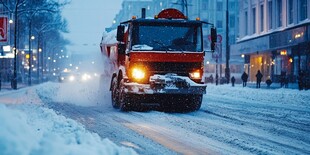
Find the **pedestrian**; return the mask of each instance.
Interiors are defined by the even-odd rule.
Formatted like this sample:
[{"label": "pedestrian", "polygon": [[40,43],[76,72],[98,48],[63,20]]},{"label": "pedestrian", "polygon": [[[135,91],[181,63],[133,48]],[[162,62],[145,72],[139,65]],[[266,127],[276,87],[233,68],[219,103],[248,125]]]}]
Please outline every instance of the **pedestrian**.
[{"label": "pedestrian", "polygon": [[256,88],[260,88],[260,85],[263,75],[260,71],[261,70],[258,70],[256,76],[257,79]]},{"label": "pedestrian", "polygon": [[213,79],[214,81],[212,73],[209,78],[210,81],[213,85]]},{"label": "pedestrian", "polygon": [[266,81],[267,87],[270,88],[270,86],[272,83],[271,79],[269,77]]},{"label": "pedestrian", "polygon": [[243,82],[243,87],[246,87],[248,78],[248,74],[245,72],[244,71],[241,77],[241,78]]},{"label": "pedestrian", "polygon": [[235,81],[235,77],[233,75],[231,79],[232,87],[234,87]]},{"label": "pedestrian", "polygon": [[298,78],[298,82],[299,90],[303,90],[304,88],[304,83],[303,78],[304,80],[304,74],[302,70],[300,72],[299,70]]},{"label": "pedestrian", "polygon": [[281,87],[285,86],[286,74],[286,72],[285,71],[281,71],[280,79]]},{"label": "pedestrian", "polygon": [[2,82],[2,75],[0,70],[0,90],[1,92]]},{"label": "pedestrian", "polygon": [[288,76],[285,76],[284,83],[285,88],[288,88],[289,78]]}]

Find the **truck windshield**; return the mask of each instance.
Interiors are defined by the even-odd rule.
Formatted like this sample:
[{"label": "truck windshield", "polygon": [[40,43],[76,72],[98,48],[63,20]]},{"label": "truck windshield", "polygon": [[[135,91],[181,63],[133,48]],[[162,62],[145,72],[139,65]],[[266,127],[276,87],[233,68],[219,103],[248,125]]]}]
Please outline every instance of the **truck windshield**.
[{"label": "truck windshield", "polygon": [[188,25],[172,24],[166,25],[163,24],[159,25],[141,25],[134,27],[133,31],[132,50],[135,51],[146,51],[150,50],[155,51],[187,51],[191,52],[202,51],[202,39],[201,28],[198,24],[192,25],[188,24]]}]

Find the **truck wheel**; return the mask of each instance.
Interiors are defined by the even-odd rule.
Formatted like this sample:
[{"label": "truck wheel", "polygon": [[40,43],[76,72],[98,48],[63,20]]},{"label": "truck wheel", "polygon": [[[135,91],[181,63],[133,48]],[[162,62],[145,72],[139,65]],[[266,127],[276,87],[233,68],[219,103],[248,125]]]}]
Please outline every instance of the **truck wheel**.
[{"label": "truck wheel", "polygon": [[111,97],[112,101],[112,106],[115,108],[119,108],[120,104],[119,103],[119,88],[117,86],[117,78],[114,77],[112,81]]},{"label": "truck wheel", "polygon": [[123,80],[122,79],[120,86],[119,91],[120,89],[119,98],[119,102],[120,110],[123,111],[130,111],[132,106],[131,99],[130,95],[126,94],[124,90],[123,84]]},{"label": "truck wheel", "polygon": [[197,95],[188,96],[188,102],[185,109],[187,111],[196,111],[200,109],[202,102],[203,95],[201,94]]}]

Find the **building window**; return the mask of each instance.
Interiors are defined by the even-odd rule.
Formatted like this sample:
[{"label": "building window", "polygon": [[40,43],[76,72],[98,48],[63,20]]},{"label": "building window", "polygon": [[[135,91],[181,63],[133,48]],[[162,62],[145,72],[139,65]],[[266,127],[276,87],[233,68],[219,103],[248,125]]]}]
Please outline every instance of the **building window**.
[{"label": "building window", "polygon": [[229,24],[231,28],[235,27],[235,17],[232,15],[230,15],[229,22]]},{"label": "building window", "polygon": [[269,22],[268,26],[269,24],[269,29],[272,29],[273,25],[273,20],[272,15],[273,15],[272,11],[273,13],[272,8],[272,1],[269,1],[268,4],[268,24]]},{"label": "building window", "polygon": [[252,20],[253,18],[252,24],[253,24],[252,28],[253,30],[252,31],[254,35],[256,31],[256,8],[253,8],[252,11]]},{"label": "building window", "polygon": [[299,12],[300,16],[300,21],[305,20],[307,17],[307,0],[299,0],[299,6],[300,14]]},{"label": "building window", "polygon": [[202,10],[208,10],[208,0],[203,0],[202,3]]},{"label": "building window", "polygon": [[261,5],[260,8],[260,31],[263,32],[264,30],[264,5]]},{"label": "building window", "polygon": [[222,0],[218,0],[217,3],[217,11],[221,12],[222,10],[223,12],[223,4]]},{"label": "building window", "polygon": [[282,11],[282,0],[277,0],[277,18],[278,18],[277,22],[277,26],[280,27],[282,26],[282,14],[283,16]]},{"label": "building window", "polygon": [[293,22],[293,13],[294,15],[293,8],[293,0],[288,0],[288,24],[292,24]]},{"label": "building window", "polygon": [[229,7],[228,5],[229,9],[230,10],[235,10],[235,2],[229,2]]},{"label": "building window", "polygon": [[249,12],[245,11],[245,35],[248,35],[248,13]]},{"label": "building window", "polygon": [[221,20],[217,20],[217,28],[223,28],[223,22]]}]

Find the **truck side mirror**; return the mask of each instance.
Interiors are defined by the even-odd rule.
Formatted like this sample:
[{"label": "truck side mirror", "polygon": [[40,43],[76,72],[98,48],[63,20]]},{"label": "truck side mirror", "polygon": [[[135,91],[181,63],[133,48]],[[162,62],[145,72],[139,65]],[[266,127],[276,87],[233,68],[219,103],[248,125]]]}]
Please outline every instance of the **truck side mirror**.
[{"label": "truck side mirror", "polygon": [[119,43],[118,46],[118,54],[125,54],[126,49],[126,45],[122,43]]},{"label": "truck side mirror", "polygon": [[215,44],[217,41],[217,33],[216,28],[212,27],[211,30],[211,51],[214,52],[215,48]]},{"label": "truck side mirror", "polygon": [[117,39],[116,37],[117,41],[122,42],[124,41],[124,36],[125,26],[121,25],[120,24],[117,28]]},{"label": "truck side mirror", "polygon": [[212,27],[211,30],[211,42],[217,42],[217,33],[216,28]]}]

